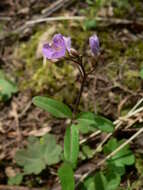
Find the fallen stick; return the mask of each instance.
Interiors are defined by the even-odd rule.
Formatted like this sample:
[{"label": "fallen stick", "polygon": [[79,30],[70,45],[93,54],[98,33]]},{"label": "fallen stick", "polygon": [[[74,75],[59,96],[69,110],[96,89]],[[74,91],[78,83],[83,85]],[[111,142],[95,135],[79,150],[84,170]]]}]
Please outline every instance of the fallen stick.
[{"label": "fallen stick", "polygon": [[43,18],[32,20],[26,22],[26,25],[30,25],[37,24],[45,22],[57,21],[72,20],[85,20],[85,17],[81,16],[60,16],[56,17],[53,17]]},{"label": "fallen stick", "polygon": [[21,186],[14,186],[4,185],[0,185],[0,190],[43,190],[40,188],[32,188]]}]

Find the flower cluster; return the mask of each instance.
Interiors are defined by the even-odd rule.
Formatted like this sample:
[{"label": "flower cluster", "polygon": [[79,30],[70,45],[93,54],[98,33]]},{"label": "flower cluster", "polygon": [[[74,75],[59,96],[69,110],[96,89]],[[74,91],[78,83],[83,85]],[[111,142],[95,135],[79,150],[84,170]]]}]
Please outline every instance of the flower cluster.
[{"label": "flower cluster", "polygon": [[[60,34],[55,34],[52,40],[52,43],[47,43],[43,45],[43,50],[42,48],[43,54],[47,59],[52,60],[61,58],[65,56],[67,51],[69,54],[72,49],[71,46],[71,39],[70,37],[66,37]],[[99,40],[98,38],[95,34],[89,38],[89,43],[91,50],[93,54],[93,55],[97,55],[97,54],[99,51]]]}]

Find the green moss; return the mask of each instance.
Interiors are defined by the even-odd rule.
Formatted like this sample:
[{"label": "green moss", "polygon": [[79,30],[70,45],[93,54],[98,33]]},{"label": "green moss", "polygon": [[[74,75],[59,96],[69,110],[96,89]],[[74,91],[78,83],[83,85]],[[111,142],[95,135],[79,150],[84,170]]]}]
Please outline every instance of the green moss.
[{"label": "green moss", "polygon": [[126,0],[120,0],[120,3],[118,2],[116,7],[114,9],[114,15],[117,17],[123,18],[127,16],[128,14],[128,12],[130,8],[130,4],[129,4],[128,0],[124,1]]},{"label": "green moss", "polygon": [[138,40],[134,41],[130,41],[125,44],[118,38],[117,38],[113,32],[114,31],[109,31],[111,30],[100,33],[100,37],[102,41],[102,46],[105,51],[106,58],[105,63],[106,65],[103,70],[105,76],[105,72],[107,77],[111,80],[114,81],[117,77],[120,71],[122,77],[120,80],[121,84],[130,89],[134,91],[135,91],[141,87],[141,81],[139,77],[139,72],[140,70],[143,66],[143,53],[142,55],[143,49],[143,45],[142,41]]},{"label": "green moss", "polygon": [[112,2],[113,2],[117,5],[114,8],[114,13],[116,17],[123,17],[121,18],[129,17],[130,14],[132,14],[131,11],[134,6],[134,13],[135,13],[139,16],[143,16],[142,5],[142,1],[140,0],[132,0],[134,1],[126,0],[121,0],[117,2],[116,0],[112,0]]},{"label": "green moss", "polygon": [[[18,71],[20,78],[20,85],[21,89],[32,89],[36,93],[45,92],[50,95],[55,96],[60,99],[65,99],[69,101],[69,102],[73,102],[79,87],[75,81],[75,75],[74,69],[69,62],[62,61],[62,60],[57,63],[52,63],[47,61],[46,67],[43,67],[43,59],[35,59],[35,53],[40,39],[44,32],[49,29],[49,25],[41,29],[37,29],[37,31],[28,42],[21,45],[19,49],[19,57],[25,62],[25,66],[24,70],[20,70]],[[116,80],[116,79],[120,72],[122,77],[119,82],[126,87],[134,91],[135,91],[141,87],[141,80],[138,74],[140,70],[143,66],[143,43],[140,41],[135,39],[134,41],[130,40],[125,43],[118,37],[118,31],[113,31],[112,28],[105,28],[105,31],[97,31],[100,39],[101,49],[103,50],[104,64],[95,71],[108,78],[112,81]],[[88,55],[89,50],[88,39],[95,31],[91,30],[85,31],[83,25],[83,21],[79,22],[68,21],[64,21],[56,25],[55,33],[61,33],[66,36],[71,36],[72,40],[72,46],[80,52],[84,54],[84,60],[86,64],[89,60]],[[121,98],[115,97],[117,104],[120,99]],[[88,106],[92,108],[93,103],[91,101]],[[51,37],[52,37],[53,33],[52,32]]]},{"label": "green moss", "polygon": [[135,91],[140,88],[141,84],[141,80],[138,78],[139,74],[138,71],[128,70],[130,71],[126,71],[124,74],[123,81],[123,85],[128,87],[130,89]]},{"label": "green moss", "polygon": [[131,188],[134,190],[138,190],[142,189],[143,185],[143,179],[141,178],[138,179],[133,183]]},{"label": "green moss", "polygon": [[140,0],[134,0],[133,3],[134,3],[133,6],[135,7],[137,15],[141,17],[143,16],[143,3],[142,5],[143,2]]},{"label": "green moss", "polygon": [[128,48],[126,49],[125,56],[126,56],[136,62],[135,65],[137,62],[137,66],[139,67],[140,70],[143,66],[143,52],[142,54],[143,50],[143,44],[141,40],[139,41],[138,39],[136,42],[130,43]]}]

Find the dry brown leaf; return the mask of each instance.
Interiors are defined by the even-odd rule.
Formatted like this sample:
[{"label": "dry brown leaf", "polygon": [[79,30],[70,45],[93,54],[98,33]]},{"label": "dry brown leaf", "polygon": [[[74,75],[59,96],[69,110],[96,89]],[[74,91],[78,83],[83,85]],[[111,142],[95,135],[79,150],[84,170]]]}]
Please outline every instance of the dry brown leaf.
[{"label": "dry brown leaf", "polygon": [[15,170],[11,167],[9,166],[5,168],[5,173],[7,176],[8,177],[14,177],[16,174]]},{"label": "dry brown leaf", "polygon": [[38,136],[36,137],[42,136],[51,131],[51,127],[45,127],[40,129],[38,129],[40,130],[36,129],[28,133],[29,136]]}]

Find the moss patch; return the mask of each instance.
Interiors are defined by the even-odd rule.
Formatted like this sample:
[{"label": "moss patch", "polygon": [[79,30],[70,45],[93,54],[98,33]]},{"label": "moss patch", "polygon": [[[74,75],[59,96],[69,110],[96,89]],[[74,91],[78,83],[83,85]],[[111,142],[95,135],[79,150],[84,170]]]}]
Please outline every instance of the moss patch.
[{"label": "moss patch", "polygon": [[[36,94],[39,93],[45,92],[49,95],[53,96],[54,95],[60,99],[65,99],[69,102],[72,102],[75,97],[78,90],[79,86],[75,81],[77,74],[77,70],[68,62],[61,60],[56,63],[47,62],[46,66],[43,67],[43,59],[36,59],[35,53],[39,42],[41,37],[45,31],[49,29],[50,25],[48,23],[48,27],[46,24],[43,28],[38,29],[28,42],[21,44],[18,53],[19,58],[24,62],[24,69],[18,71],[20,79],[20,85],[21,89],[32,89]],[[100,74],[105,77],[112,81],[116,80],[120,73],[122,77],[119,82],[124,86],[134,91],[135,91],[141,88],[141,80],[139,77],[139,72],[143,65],[143,43],[138,38],[134,39],[130,38],[126,41],[124,41],[124,32],[120,37],[121,30],[117,29],[113,31],[113,29],[109,28],[105,28],[105,30],[99,30],[97,25],[97,32],[100,39],[101,51],[103,55],[104,59],[104,64],[96,70],[96,74]],[[88,62],[90,61],[88,57],[89,53],[89,49],[88,40],[89,36],[96,32],[93,30],[89,30],[85,31],[83,25],[83,21],[79,22],[68,21],[64,21],[59,24],[55,23],[56,27],[55,31],[48,37],[51,38],[54,33],[61,33],[66,36],[71,36],[72,40],[72,44],[75,49],[84,54],[84,60],[88,68]],[[92,107],[93,101],[89,102],[89,107]],[[116,99],[120,101],[120,97]],[[98,97],[98,98],[100,102],[100,97]]]}]

